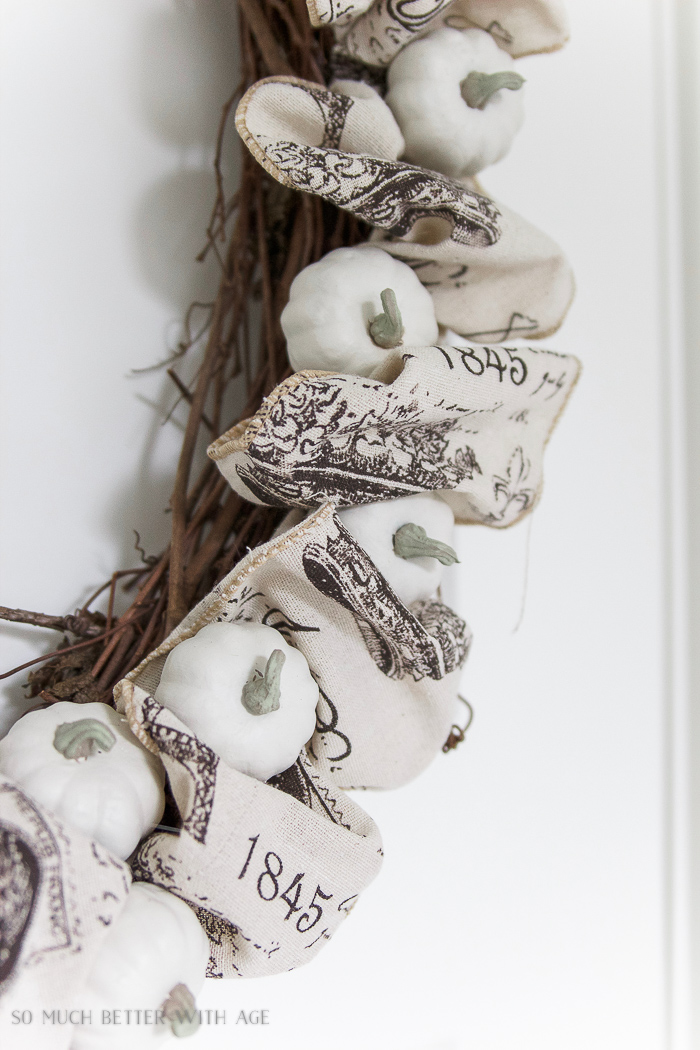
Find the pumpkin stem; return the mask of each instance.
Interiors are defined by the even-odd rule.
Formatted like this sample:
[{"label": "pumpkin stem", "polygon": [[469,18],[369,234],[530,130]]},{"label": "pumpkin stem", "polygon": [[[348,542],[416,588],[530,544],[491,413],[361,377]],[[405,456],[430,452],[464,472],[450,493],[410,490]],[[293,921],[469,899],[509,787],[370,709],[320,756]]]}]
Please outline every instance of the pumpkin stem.
[{"label": "pumpkin stem", "polygon": [[246,710],[252,715],[261,715],[275,711],[280,708],[280,683],[282,668],[285,662],[285,654],[277,648],[271,654],[267,661],[263,675],[256,669],[243,687],[241,701]]},{"label": "pumpkin stem", "polygon": [[65,758],[77,760],[81,758],[88,758],[102,752],[109,752],[116,742],[116,736],[106,724],[97,719],[91,718],[87,718],[61,724],[56,728],[53,741],[54,748],[62,754]]},{"label": "pumpkin stem", "polygon": [[394,348],[401,343],[404,333],[404,329],[401,315],[393,289],[387,288],[380,293],[381,300],[384,312],[379,314],[370,322],[369,333],[374,343],[381,348],[388,349]]},{"label": "pumpkin stem", "polygon": [[393,540],[394,551],[397,556],[406,559],[417,557],[433,557],[443,565],[447,566],[460,562],[453,548],[447,544],[427,536],[426,529],[414,523],[407,523],[398,529],[394,535]]},{"label": "pumpkin stem", "polygon": [[174,1036],[178,1038],[186,1037],[195,1033],[199,1026],[200,1020],[194,997],[185,984],[179,982],[170,992],[160,1008],[171,1029]]},{"label": "pumpkin stem", "polygon": [[459,84],[462,97],[469,107],[483,110],[490,99],[498,90],[505,89],[514,91],[519,90],[525,81],[521,75],[512,71],[503,71],[490,74],[473,71]]}]

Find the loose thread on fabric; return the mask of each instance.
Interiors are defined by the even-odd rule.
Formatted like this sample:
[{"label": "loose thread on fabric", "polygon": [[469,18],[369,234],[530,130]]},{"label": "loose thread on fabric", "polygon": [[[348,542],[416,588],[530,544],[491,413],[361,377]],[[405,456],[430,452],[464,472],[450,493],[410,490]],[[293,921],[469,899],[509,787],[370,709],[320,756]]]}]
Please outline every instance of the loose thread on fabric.
[{"label": "loose thread on fabric", "polygon": [[527,529],[524,572],[520,610],[518,619],[513,629],[512,634],[517,633],[523,622],[526,608],[527,594],[529,579],[529,571],[531,544],[531,539],[533,519],[533,515],[530,513],[527,523]]},{"label": "loose thread on fabric", "polygon": [[447,753],[452,750],[456,749],[464,740],[467,732],[471,726],[474,716],[474,709],[470,702],[460,694],[457,694],[460,701],[466,706],[468,714],[466,723],[463,727],[455,724],[451,727],[451,732],[442,748],[443,753]]}]

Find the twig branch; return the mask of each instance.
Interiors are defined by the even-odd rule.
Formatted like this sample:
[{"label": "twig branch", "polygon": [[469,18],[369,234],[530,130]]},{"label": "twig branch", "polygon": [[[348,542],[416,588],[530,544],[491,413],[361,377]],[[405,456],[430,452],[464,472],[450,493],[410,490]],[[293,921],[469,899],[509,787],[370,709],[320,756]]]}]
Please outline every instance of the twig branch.
[{"label": "twig branch", "polygon": [[[276,183],[244,148],[241,154],[241,175],[237,191],[227,198],[222,167],[226,134],[233,134],[231,116],[237,99],[255,82],[270,75],[291,75],[323,84],[334,39],[332,30],[314,31],[310,25],[305,0],[239,0],[241,80],[221,111],[215,155],[215,198],[200,259],[213,249],[221,268],[220,284],[212,303],[194,302],[186,314],[177,351],[151,368],[164,368],[189,407],[170,507],[172,530],[170,546],[157,558],[142,555],[150,565],[113,574],[73,618],[45,616],[11,609],[9,618],[75,634],[84,629],[84,639],[7,672],[3,678],[38,663],[44,666],[30,675],[30,695],[49,699],[100,700],[110,703],[113,685],[136,666],[250,549],[267,541],[281,517],[280,510],[248,503],[234,495],[211,462],[201,457],[201,426],[215,434],[233,425],[231,403],[244,406],[237,418],[244,418],[256,412],[264,396],[290,373],[279,317],[295,274],[330,250],[366,239],[367,231],[353,216]],[[197,374],[186,385],[172,366],[179,357],[205,343]],[[115,611],[116,586],[121,576],[127,576],[136,591],[128,610],[118,617]],[[91,602],[104,590],[109,590],[107,618],[87,612]]]},{"label": "twig branch", "polygon": [[269,22],[265,16],[257,0],[239,0],[239,7],[247,22],[251,32],[261,53],[264,63],[269,71],[268,75],[294,75],[295,71],[285,57],[280,46],[271,29]]},{"label": "twig branch", "polygon": [[[193,399],[193,395],[173,369],[169,368],[165,370],[180,392],[183,398],[191,405]],[[201,420],[210,431],[214,434],[214,427],[204,412],[201,412]]]},{"label": "twig branch", "polygon": [[51,659],[86,647],[92,645],[118,630],[120,628],[116,627],[109,632],[105,632],[99,639],[93,638],[60,649],[31,660],[10,670],[0,675],[0,680],[8,678],[19,672],[35,664],[44,662]]},{"label": "twig branch", "polygon": [[68,632],[78,636],[94,638],[102,633],[104,629],[105,618],[102,614],[80,611],[73,615],[61,616],[53,616],[21,609],[13,609],[0,606],[0,619],[54,630],[64,633]]}]

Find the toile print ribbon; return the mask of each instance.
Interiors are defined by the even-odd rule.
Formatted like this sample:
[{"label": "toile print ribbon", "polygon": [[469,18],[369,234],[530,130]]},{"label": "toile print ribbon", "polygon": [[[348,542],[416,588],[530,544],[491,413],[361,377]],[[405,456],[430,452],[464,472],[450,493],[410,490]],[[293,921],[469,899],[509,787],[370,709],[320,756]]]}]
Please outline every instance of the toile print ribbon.
[{"label": "toile print ribbon", "polygon": [[369,241],[411,267],[432,296],[436,317],[440,324],[467,339],[479,343],[504,343],[513,338],[542,339],[550,336],[558,330],[571,304],[575,289],[572,271],[561,249],[549,236],[499,202],[493,202],[499,211],[501,236],[485,253],[446,238],[432,244],[421,243],[410,235],[401,237],[381,230],[375,230]]},{"label": "toile print ribbon", "polygon": [[551,334],[560,326],[574,295],[573,273],[562,251],[551,238],[507,208],[491,200],[473,180],[460,183],[440,174],[397,160],[404,143],[389,107],[367,87],[368,97],[351,96],[290,77],[272,77],[256,83],[243,97],[236,114],[236,128],[255,158],[279,183],[318,195],[375,226],[372,242],[411,265],[432,295],[438,322],[467,338],[490,342],[522,335],[537,339]]},{"label": "toile print ribbon", "polygon": [[[58,1009],[62,1014],[81,1007],[80,994],[91,965],[110,926],[125,903],[131,882],[128,866],[112,855],[107,849],[56,819],[5,777],[0,777],[0,1041],[4,1047],[19,1046],[12,1010],[28,1011],[40,1017]],[[31,1047],[59,1049],[69,1046],[73,1029],[71,1024],[42,1026],[40,1022],[30,1029]]]},{"label": "toile print ribbon", "polygon": [[338,29],[348,26],[372,6],[374,0],[306,0],[310,23],[315,27],[320,27],[331,25]]},{"label": "toile print ribbon", "polygon": [[386,67],[400,50],[413,40],[444,25],[459,29],[479,28],[491,33],[500,47],[515,57],[557,50],[568,40],[568,22],[563,4],[558,0],[373,0],[306,0],[311,24],[315,26],[334,25],[339,51],[356,61],[371,66]]},{"label": "toile print ribbon", "polygon": [[442,175],[389,158],[379,151],[388,138],[396,142],[396,123],[386,104],[376,95],[371,108],[366,99],[358,99],[291,77],[270,77],[255,83],[243,97],[236,112],[236,128],[255,158],[278,182],[296,189],[320,195],[337,206],[394,235],[408,235],[420,218],[440,216],[452,227],[452,240],[467,245],[487,246],[499,239],[498,210],[486,197]]},{"label": "toile print ribbon", "polygon": [[378,871],[383,857],[378,829],[367,813],[325,779],[303,753],[292,767],[266,784],[233,770],[172,713],[139,687],[125,681],[119,693],[119,705],[140,739],[162,758],[182,821],[180,833],[156,832],[143,842],[131,863],[135,881],[149,882],[177,895],[193,908],[209,938],[211,953],[207,976],[220,978],[270,976],[310,962],[339,926]]},{"label": "toile print ribbon", "polygon": [[433,346],[389,351],[382,375],[367,378],[329,373],[298,372],[272,391],[255,416],[238,424],[212,444],[207,451],[236,492],[250,501],[275,506],[316,507],[329,500],[342,507],[375,502],[421,492],[438,492],[450,504],[459,523],[477,522],[496,527],[510,526],[533,508],[542,489],[544,447],[578,377],[579,363],[574,357],[528,348],[470,346],[458,347]]},{"label": "toile print ribbon", "polygon": [[415,778],[432,760],[445,743],[454,720],[460,668],[466,659],[471,639],[468,627],[453,611],[438,601],[422,601],[407,608],[395,595],[380,572],[334,514],[333,505],[328,505],[248,555],[125,680],[154,694],[166,658],[171,649],[212,621],[255,622],[274,627],[303,654],[320,689],[316,731],[308,749],[320,773],[342,787],[397,787]]}]

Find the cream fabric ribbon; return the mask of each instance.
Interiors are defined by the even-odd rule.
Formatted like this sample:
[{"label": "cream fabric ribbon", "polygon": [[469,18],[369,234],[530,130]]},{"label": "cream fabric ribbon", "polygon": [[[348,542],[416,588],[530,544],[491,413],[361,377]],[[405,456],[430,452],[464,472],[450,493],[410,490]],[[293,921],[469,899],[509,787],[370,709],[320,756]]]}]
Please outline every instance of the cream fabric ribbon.
[{"label": "cream fabric ribbon", "polygon": [[[424,770],[445,743],[456,714],[459,671],[466,658],[472,636],[466,624],[451,610],[437,601],[420,602],[407,608],[327,504],[308,518],[252,551],[116,689],[120,707],[126,692],[136,685],[147,694],[155,693],[168,652],[212,621],[254,622],[273,627],[303,654],[319,687],[317,726],[308,751],[324,781],[323,792],[338,790],[330,786],[392,788],[403,785]],[[132,718],[132,727],[144,745],[153,749],[153,740]]]},{"label": "cream fabric ribbon", "polygon": [[339,85],[343,90],[331,90],[291,77],[271,77],[257,82],[243,97],[236,113],[236,128],[255,158],[280,184],[318,195],[376,227],[372,242],[411,265],[432,295],[438,322],[465,337],[492,343],[519,335],[538,339],[557,331],[575,294],[573,276],[563,252],[551,238],[505,206],[492,200],[473,179],[460,183],[438,173],[398,161],[404,142],[391,112],[378,93],[366,85]]},{"label": "cream fabric ribbon", "polygon": [[170,711],[128,680],[119,689],[119,704],[139,737],[162,758],[183,823],[179,834],[155,831],[140,847],[131,863],[135,878],[171,891],[192,906],[209,938],[211,950],[208,977],[257,977],[282,973],[311,961],[348,915],[359,894],[376,875],[382,862],[381,840],[374,822],[350,799],[333,787],[303,755],[272,787],[232,769]]},{"label": "cream fabric ribbon", "polygon": [[444,25],[459,29],[480,28],[492,34],[497,43],[514,57],[557,50],[567,41],[569,33],[566,12],[562,0],[402,0],[307,0],[310,22],[315,26],[334,25],[340,51],[368,65],[386,66],[407,43]]}]

